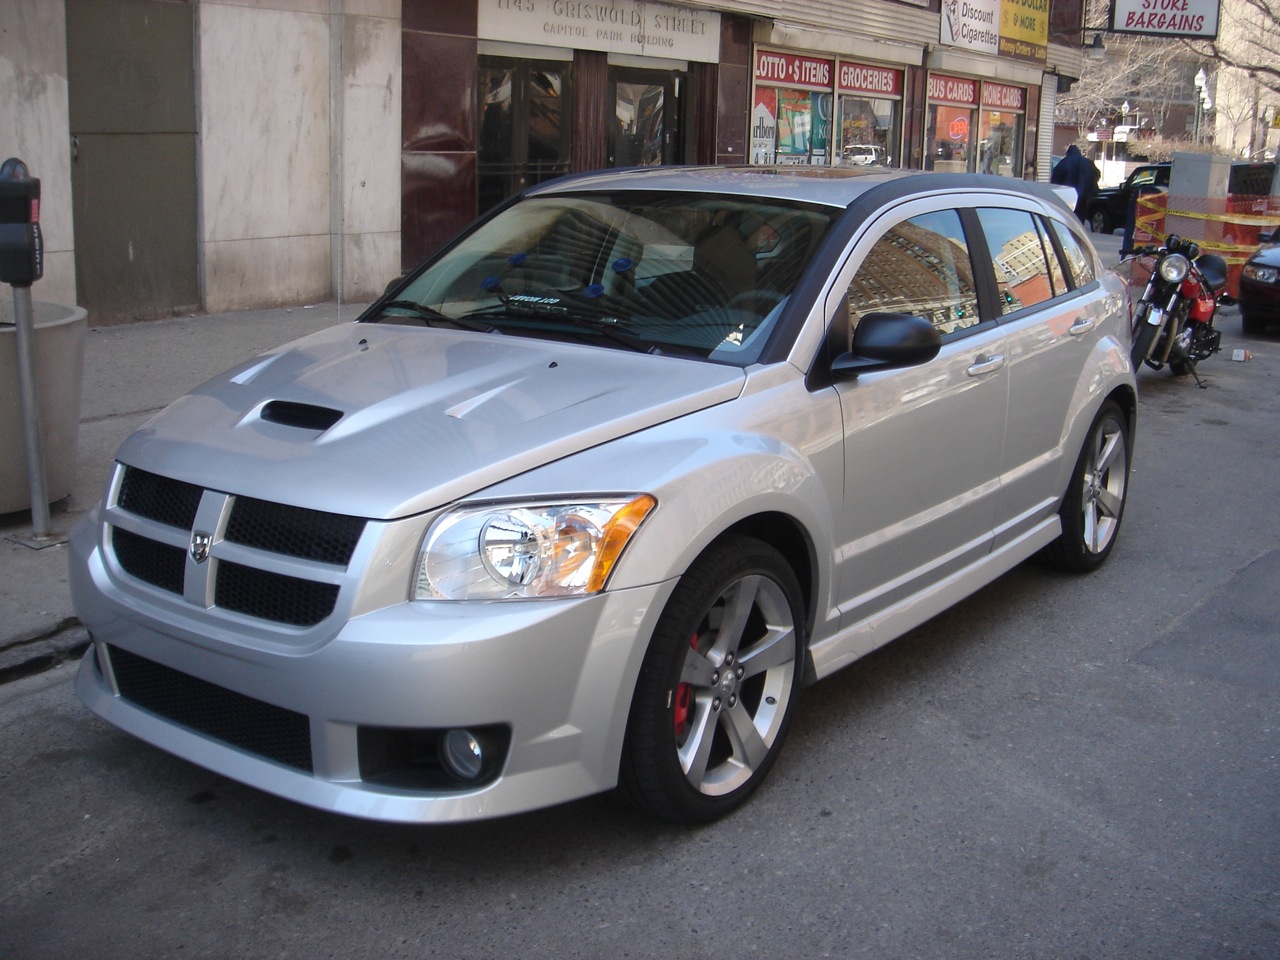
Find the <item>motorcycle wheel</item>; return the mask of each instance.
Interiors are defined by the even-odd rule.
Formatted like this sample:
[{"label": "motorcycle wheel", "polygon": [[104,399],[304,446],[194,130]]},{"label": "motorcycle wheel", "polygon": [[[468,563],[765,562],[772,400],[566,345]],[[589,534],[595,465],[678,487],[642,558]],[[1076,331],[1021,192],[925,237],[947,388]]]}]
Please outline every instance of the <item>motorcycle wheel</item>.
[{"label": "motorcycle wheel", "polygon": [[1156,336],[1160,328],[1147,323],[1146,318],[1150,308],[1149,307],[1139,313],[1134,323],[1131,351],[1131,362],[1136,371],[1143,363],[1149,354]]},{"label": "motorcycle wheel", "polygon": [[1043,563],[1057,569],[1080,573],[1093,571],[1105,562],[1117,539],[1127,497],[1131,447],[1127,417],[1114,401],[1106,401],[1092,422],[1059,509],[1061,532],[1058,538],[1043,548],[1038,556]]},{"label": "motorcycle wheel", "polygon": [[1191,360],[1180,362],[1170,362],[1169,368],[1172,375],[1181,377],[1191,374],[1195,369],[1197,361]]}]

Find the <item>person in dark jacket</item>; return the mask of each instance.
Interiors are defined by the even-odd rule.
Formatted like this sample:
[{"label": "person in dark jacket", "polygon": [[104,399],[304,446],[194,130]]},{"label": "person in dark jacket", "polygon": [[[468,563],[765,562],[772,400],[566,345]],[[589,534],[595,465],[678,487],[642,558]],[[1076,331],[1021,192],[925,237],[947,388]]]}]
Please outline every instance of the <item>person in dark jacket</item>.
[{"label": "person in dark jacket", "polygon": [[1077,146],[1072,144],[1052,172],[1050,180],[1052,184],[1069,186],[1076,190],[1077,198],[1075,213],[1083,221],[1090,202],[1097,191],[1097,185],[1100,178],[1100,171],[1094,162],[1083,155]]}]

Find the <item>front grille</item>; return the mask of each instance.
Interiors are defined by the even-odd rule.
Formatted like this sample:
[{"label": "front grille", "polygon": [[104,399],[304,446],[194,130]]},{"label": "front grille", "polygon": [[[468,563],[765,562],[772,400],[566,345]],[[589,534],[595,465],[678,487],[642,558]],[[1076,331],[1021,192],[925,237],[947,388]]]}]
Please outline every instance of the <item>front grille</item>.
[{"label": "front grille", "polygon": [[[204,496],[220,499],[206,504],[204,516],[216,517],[228,505],[226,525],[220,539],[258,551],[258,555],[246,559],[242,551],[234,563],[221,557],[217,542],[208,563],[188,564],[186,550],[148,536],[148,524],[130,524],[130,529],[112,528],[109,540],[121,568],[132,577],[173,594],[184,595],[186,576],[210,578],[208,583],[192,586],[191,596],[213,596],[214,606],[266,621],[300,627],[315,627],[334,612],[341,588],[332,581],[332,569],[317,573],[315,580],[299,574],[294,559],[334,567],[348,567],[367,523],[364,519],[210,491],[132,467],[125,467],[116,507],[143,520],[192,533]],[[292,568],[287,574],[273,569],[277,558],[291,558]],[[204,534],[217,535],[215,530],[202,530]]]},{"label": "front grille", "polygon": [[309,721],[305,715],[258,700],[191,676],[115,646],[109,646],[108,653],[117,686],[123,698],[151,712],[195,731],[262,757],[309,773],[313,771]]},{"label": "front grille", "polygon": [[275,573],[224,561],[219,565],[215,597],[217,606],[251,616],[299,626],[315,626],[332,613],[338,594],[338,586]]},{"label": "front grille", "polygon": [[119,506],[133,514],[170,526],[188,530],[192,528],[203,491],[200,487],[187,483],[162,477],[133,467],[126,469],[118,499]]},{"label": "front grille", "polygon": [[183,549],[149,539],[116,527],[112,533],[112,546],[121,567],[130,575],[161,589],[178,594],[183,592],[186,553]]},{"label": "front grille", "polygon": [[362,519],[274,503],[245,497],[237,497],[225,535],[226,540],[263,550],[320,562],[345,566],[349,561],[364,527]]}]

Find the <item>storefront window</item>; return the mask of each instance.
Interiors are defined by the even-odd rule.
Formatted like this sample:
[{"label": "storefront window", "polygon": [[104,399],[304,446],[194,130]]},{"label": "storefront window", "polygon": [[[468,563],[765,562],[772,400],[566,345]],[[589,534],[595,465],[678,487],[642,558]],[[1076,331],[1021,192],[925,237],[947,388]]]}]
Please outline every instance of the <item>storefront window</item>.
[{"label": "storefront window", "polygon": [[981,125],[978,135],[978,172],[1014,177],[1023,177],[1024,114],[1026,99],[1026,88],[991,82],[983,82],[982,87]]},{"label": "storefront window", "polygon": [[930,74],[928,81],[928,94],[929,102],[926,129],[926,155],[924,159],[924,169],[942,172],[975,172],[974,153],[975,125],[978,102],[978,81],[967,78]]},{"label": "storefront window", "polygon": [[928,113],[927,132],[928,151],[925,162],[925,169],[943,172],[965,172],[969,170],[970,147],[973,110],[968,108],[940,105],[930,105]]},{"label": "storefront window", "polygon": [[840,61],[837,71],[837,88],[840,92],[838,126],[839,148],[836,155],[836,162],[843,165],[874,165],[897,166],[901,163],[897,155],[901,141],[901,123],[902,71],[874,65]]},{"label": "storefront window", "polygon": [[834,60],[757,50],[755,77],[756,81],[751,130],[752,135],[751,156],[752,163],[807,164],[830,165],[831,159],[834,96],[831,88]]},{"label": "storefront window", "polygon": [[979,173],[1015,176],[1021,174],[1021,116],[1006,112],[993,112],[984,110],[981,115],[981,128],[979,132]]}]

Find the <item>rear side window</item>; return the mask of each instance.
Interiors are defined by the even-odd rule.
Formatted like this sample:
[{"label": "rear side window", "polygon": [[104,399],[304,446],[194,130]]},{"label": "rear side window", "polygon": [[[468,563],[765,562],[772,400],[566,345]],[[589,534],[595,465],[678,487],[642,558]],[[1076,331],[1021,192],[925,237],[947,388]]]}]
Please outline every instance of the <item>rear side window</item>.
[{"label": "rear side window", "polygon": [[1088,254],[1079,239],[1067,225],[1055,220],[1050,220],[1051,225],[1066,260],[1067,266],[1076,288],[1088,285],[1096,279],[1092,258]]},{"label": "rear side window", "polygon": [[917,216],[892,227],[877,241],[855,274],[848,292],[850,313],[855,324],[860,316],[873,312],[893,312],[921,315],[930,320],[943,336],[957,333],[980,323],[972,264],[960,217],[955,210],[943,210]]},{"label": "rear side window", "polygon": [[[981,208],[976,211],[992,258],[998,294],[997,311],[1001,314],[1009,314],[1045,301],[1066,291],[1061,289],[1055,291],[1053,275],[1050,268],[1050,256],[1056,261],[1056,255],[1039,228],[1036,217],[1025,211],[997,208]],[[1059,268],[1058,277],[1061,285],[1062,276]]]}]

